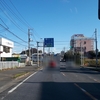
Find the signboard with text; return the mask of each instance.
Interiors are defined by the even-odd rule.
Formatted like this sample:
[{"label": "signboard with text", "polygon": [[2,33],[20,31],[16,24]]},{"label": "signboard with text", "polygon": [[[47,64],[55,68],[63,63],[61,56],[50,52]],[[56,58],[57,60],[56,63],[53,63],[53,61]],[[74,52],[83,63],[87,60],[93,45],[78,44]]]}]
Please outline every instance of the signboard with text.
[{"label": "signboard with text", "polygon": [[44,38],[44,47],[54,47],[54,38]]}]

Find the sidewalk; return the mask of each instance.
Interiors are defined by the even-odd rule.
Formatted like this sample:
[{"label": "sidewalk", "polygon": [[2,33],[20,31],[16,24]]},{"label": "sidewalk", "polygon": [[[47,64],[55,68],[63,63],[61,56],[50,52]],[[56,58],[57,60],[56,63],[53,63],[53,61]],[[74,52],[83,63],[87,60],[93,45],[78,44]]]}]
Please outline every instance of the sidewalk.
[{"label": "sidewalk", "polygon": [[22,81],[20,80],[24,77],[26,77],[32,73],[40,69],[42,67],[37,68],[37,66],[35,65],[31,66],[27,66],[13,69],[0,71],[0,93],[4,91],[8,88],[15,84],[19,81]]}]

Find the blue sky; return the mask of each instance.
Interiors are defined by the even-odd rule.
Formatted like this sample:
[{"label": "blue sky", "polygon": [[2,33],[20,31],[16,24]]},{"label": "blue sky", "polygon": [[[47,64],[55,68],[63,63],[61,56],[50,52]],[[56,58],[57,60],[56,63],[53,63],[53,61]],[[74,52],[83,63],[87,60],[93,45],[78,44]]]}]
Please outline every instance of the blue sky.
[{"label": "blue sky", "polygon": [[[33,40],[34,41],[30,43],[35,45],[31,47],[37,46],[36,45],[36,41],[43,41],[39,38],[54,38],[55,42],[55,47],[51,49],[53,50],[51,51],[59,52],[65,48],[67,51],[69,48],[69,42],[73,34],[83,34],[87,37],[94,37],[94,32],[95,28],[97,28],[98,36],[98,47],[100,50],[100,40],[99,42],[100,34],[100,22],[98,19],[98,0],[0,0],[0,15],[3,22],[0,19],[0,23],[6,27],[4,24],[4,23],[8,26],[10,31],[14,33],[21,38],[26,41],[27,41],[27,36],[28,28],[32,28],[33,30],[31,31],[33,35],[31,37]],[[15,43],[14,52],[20,52],[26,48],[27,50],[27,43],[25,43],[9,33],[10,32],[4,31],[2,33],[3,28],[1,26],[0,28],[0,34],[4,35],[6,37],[25,45],[25,46],[20,45]],[[28,23],[30,25],[28,26],[24,23],[23,25],[22,22],[21,21]],[[14,25],[13,23],[15,23],[17,23],[17,26],[17,27]],[[20,13],[20,14],[15,10],[17,9]],[[14,12],[13,14],[9,11],[13,11]],[[13,16],[16,14],[18,17]],[[19,19],[17,18],[19,18],[22,20],[20,21]],[[21,28],[21,31],[18,27],[19,27]],[[12,1],[13,5],[11,3]],[[16,9],[14,7],[15,5]],[[8,15],[9,17],[9,18],[7,17]],[[21,17],[22,15],[23,17],[23,18]],[[14,22],[12,23],[13,20]],[[9,8],[10,6],[10,10]]]}]

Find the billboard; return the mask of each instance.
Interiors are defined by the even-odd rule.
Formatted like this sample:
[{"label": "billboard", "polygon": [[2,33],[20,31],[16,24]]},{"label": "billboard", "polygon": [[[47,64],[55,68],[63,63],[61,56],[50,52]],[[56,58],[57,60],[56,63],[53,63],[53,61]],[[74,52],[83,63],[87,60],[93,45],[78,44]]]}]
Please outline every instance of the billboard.
[{"label": "billboard", "polygon": [[14,47],[14,43],[11,41],[4,38],[0,38],[0,45],[1,45],[13,48]]}]

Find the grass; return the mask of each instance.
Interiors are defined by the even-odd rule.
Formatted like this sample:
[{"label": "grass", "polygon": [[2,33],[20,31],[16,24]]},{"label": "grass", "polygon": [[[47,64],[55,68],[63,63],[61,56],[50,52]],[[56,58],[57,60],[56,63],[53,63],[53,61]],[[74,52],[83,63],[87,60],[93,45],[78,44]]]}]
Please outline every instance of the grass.
[{"label": "grass", "polygon": [[21,73],[16,74],[12,77],[14,78],[17,78],[28,73],[29,72],[23,72]]},{"label": "grass", "polygon": [[[85,59],[84,62],[85,66],[90,66],[93,67],[91,66],[95,67],[96,65],[96,60],[94,59]],[[100,65],[100,59],[98,59],[98,68]]]}]

